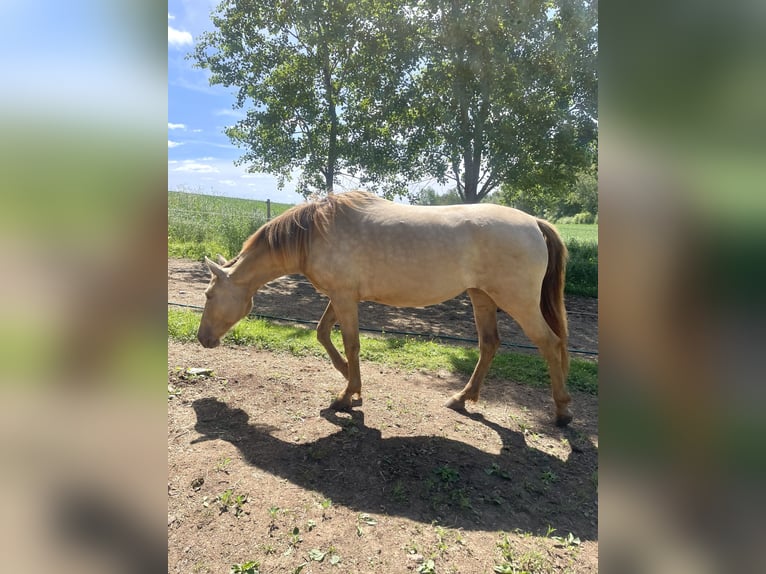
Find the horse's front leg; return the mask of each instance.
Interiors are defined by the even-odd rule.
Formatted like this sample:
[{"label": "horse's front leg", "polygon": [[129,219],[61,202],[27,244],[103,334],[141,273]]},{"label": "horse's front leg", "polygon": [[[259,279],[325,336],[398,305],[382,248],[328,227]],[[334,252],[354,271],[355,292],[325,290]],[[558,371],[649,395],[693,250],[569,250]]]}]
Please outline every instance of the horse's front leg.
[{"label": "horse's front leg", "polygon": [[331,305],[334,309],[338,321],[340,325],[343,339],[347,370],[346,378],[348,382],[345,389],[330,406],[333,410],[351,410],[352,396],[357,395],[361,396],[361,380],[359,362],[360,347],[358,321],[358,302],[351,300],[332,300]]},{"label": "horse's front leg", "polygon": [[331,301],[327,307],[317,326],[317,339],[323,346],[327,352],[335,368],[348,380],[348,365],[331,341],[331,331],[336,322],[336,314]]}]

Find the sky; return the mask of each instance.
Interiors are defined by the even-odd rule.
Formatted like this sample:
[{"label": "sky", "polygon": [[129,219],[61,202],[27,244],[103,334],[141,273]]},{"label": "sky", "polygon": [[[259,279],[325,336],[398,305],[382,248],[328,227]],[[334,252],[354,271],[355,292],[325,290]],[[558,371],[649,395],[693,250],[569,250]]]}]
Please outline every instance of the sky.
[{"label": "sky", "polygon": [[209,71],[196,69],[186,55],[193,51],[195,43],[203,32],[213,30],[210,15],[220,0],[168,0],[168,189],[262,200],[268,199],[282,203],[300,203],[304,198],[294,191],[294,182],[287,182],[283,190],[278,189],[277,178],[268,174],[247,172],[247,166],[238,166],[233,162],[246,151],[233,145],[223,131],[244,116],[243,110],[233,110],[234,89],[209,85]]}]

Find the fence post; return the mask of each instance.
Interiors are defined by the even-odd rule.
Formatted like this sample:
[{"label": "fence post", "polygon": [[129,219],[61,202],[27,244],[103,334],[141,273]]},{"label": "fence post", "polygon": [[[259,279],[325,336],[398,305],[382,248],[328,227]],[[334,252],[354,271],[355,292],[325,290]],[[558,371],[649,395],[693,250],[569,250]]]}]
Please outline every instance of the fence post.
[{"label": "fence post", "polygon": [[270,199],[267,199],[266,202],[267,217],[267,221],[270,221],[271,217],[271,204]]}]

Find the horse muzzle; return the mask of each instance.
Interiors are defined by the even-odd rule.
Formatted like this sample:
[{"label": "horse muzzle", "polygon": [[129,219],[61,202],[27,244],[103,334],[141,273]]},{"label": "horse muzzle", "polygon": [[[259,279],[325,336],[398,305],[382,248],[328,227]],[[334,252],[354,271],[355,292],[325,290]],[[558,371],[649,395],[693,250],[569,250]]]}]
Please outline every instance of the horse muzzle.
[{"label": "horse muzzle", "polygon": [[197,338],[201,345],[206,348],[214,348],[220,346],[220,338],[216,338],[212,337],[199,333]]}]

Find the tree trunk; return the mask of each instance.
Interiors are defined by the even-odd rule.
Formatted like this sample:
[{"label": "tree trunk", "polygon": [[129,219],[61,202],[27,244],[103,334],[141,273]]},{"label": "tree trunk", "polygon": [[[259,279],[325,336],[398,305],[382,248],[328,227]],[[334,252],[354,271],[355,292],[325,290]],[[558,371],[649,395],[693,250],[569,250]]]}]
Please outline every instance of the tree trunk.
[{"label": "tree trunk", "polygon": [[329,136],[326,168],[324,171],[326,182],[326,190],[329,195],[334,192],[334,181],[338,156],[337,144],[338,130],[338,119],[333,87],[331,67],[329,55],[326,51],[323,55],[324,59],[323,66],[323,76],[325,92],[325,100],[328,107],[328,113],[330,121],[330,131]]}]

